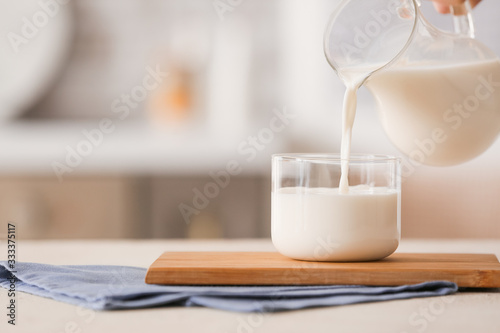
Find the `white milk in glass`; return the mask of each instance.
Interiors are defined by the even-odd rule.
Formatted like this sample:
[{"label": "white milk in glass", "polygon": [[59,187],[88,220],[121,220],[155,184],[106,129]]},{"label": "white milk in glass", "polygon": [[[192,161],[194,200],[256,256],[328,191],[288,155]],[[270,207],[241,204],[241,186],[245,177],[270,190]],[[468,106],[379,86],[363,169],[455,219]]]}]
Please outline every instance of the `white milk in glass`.
[{"label": "white milk in glass", "polygon": [[400,237],[398,209],[398,199],[399,193],[395,190],[380,188],[370,188],[366,186],[354,186],[349,188],[349,194],[340,193],[338,188],[283,188],[272,195],[273,214],[272,237],[274,246],[283,254],[291,258],[316,261],[367,261],[383,258],[394,252],[398,246]]}]

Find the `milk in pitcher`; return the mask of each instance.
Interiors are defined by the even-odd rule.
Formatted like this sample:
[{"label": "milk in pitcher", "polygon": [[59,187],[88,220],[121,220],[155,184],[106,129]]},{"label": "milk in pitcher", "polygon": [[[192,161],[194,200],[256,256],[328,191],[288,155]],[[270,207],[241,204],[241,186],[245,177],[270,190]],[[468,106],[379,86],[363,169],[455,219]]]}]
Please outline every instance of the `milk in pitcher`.
[{"label": "milk in pitcher", "polygon": [[443,66],[400,66],[379,71],[367,79],[365,85],[373,95],[378,105],[378,110],[385,132],[396,147],[411,158],[420,163],[443,166],[463,163],[481,154],[495,141],[500,131],[500,60],[489,60]]}]

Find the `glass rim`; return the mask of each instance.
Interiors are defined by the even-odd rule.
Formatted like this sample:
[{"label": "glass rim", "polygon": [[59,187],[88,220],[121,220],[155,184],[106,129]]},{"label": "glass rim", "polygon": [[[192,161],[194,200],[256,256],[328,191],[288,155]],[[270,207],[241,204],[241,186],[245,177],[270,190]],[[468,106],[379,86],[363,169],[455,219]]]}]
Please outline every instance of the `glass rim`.
[{"label": "glass rim", "polygon": [[340,153],[281,153],[277,154],[273,154],[272,157],[273,161],[279,159],[284,159],[292,161],[303,162],[307,162],[326,163],[331,162],[336,163],[344,161],[348,161],[350,163],[380,163],[401,162],[401,158],[396,156],[380,154],[364,154],[356,153],[350,154],[349,159],[342,159]]}]

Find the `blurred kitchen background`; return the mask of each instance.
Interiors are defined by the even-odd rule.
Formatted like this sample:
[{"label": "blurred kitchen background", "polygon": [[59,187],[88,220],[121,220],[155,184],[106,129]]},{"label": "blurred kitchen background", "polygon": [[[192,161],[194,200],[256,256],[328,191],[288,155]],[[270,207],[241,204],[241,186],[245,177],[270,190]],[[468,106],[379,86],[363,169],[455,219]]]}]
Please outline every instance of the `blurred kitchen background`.
[{"label": "blurred kitchen background", "polygon": [[[322,45],[323,31],[337,0],[146,0],[24,0],[20,1],[0,0],[0,127],[0,224],[15,222],[19,238],[216,238],[267,237],[270,233],[270,157],[272,153],[295,152],[339,152],[340,128],[343,85],[324,59]],[[448,168],[416,167],[405,180],[403,186],[402,237],[457,238],[500,237],[500,142],[496,142],[485,154],[464,165]],[[362,89],[353,136],[353,152],[399,154],[387,139],[378,120],[372,97]],[[500,55],[500,1],[485,0],[475,11],[478,38]],[[445,29],[451,29],[451,18],[437,14],[428,1],[424,1],[424,12],[431,22]],[[0,236],[5,237],[6,228],[1,227]]]}]

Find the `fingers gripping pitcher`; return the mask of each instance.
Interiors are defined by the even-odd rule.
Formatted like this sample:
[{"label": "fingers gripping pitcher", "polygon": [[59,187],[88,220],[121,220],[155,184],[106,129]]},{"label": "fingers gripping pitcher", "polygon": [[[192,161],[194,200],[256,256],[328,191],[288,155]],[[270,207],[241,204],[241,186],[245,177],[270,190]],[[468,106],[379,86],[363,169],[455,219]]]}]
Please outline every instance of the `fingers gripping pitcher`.
[{"label": "fingers gripping pitcher", "polygon": [[389,138],[397,148],[414,160],[429,165],[454,165],[470,160],[485,151],[496,139],[500,130],[500,61],[494,53],[474,38],[474,29],[468,1],[461,5],[452,6],[456,33],[443,32],[432,25],[421,15],[418,0],[344,0],[332,15],[325,34],[325,54],[330,64],[348,87],[351,82],[365,85],[375,98],[383,127]]}]

